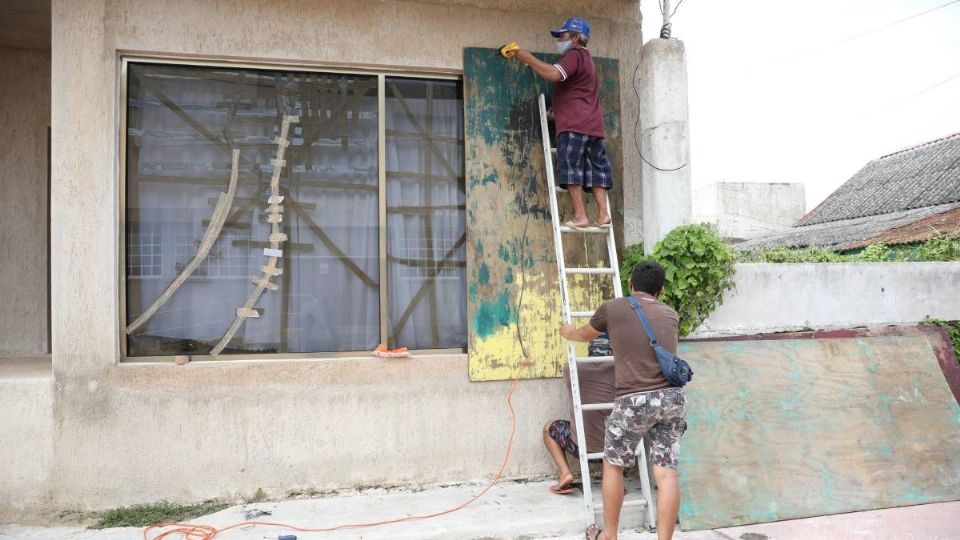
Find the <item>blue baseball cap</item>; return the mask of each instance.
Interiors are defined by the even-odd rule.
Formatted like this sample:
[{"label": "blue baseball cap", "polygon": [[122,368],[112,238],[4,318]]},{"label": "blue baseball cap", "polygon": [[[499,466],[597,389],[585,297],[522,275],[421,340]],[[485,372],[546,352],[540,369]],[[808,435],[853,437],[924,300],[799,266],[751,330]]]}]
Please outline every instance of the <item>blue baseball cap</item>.
[{"label": "blue baseball cap", "polygon": [[578,17],[569,17],[560,28],[549,31],[554,38],[559,37],[563,32],[577,33],[581,33],[587,36],[590,36],[590,27],[588,23],[585,19]]}]

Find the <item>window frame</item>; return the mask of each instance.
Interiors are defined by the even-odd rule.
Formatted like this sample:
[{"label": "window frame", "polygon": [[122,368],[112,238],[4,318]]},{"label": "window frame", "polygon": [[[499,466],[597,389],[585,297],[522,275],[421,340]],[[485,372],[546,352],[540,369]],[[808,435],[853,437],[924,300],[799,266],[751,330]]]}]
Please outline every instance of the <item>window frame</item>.
[{"label": "window frame", "polygon": [[[118,51],[118,116],[117,131],[118,227],[116,240],[119,250],[117,259],[119,312],[118,333],[120,363],[172,363],[177,355],[128,357],[126,332],[127,320],[126,201],[127,177],[127,113],[129,64],[145,64],[221,68],[239,68],[372,76],[377,77],[378,105],[378,159],[379,273],[382,282],[388,282],[387,231],[386,108],[386,77],[454,81],[464,84],[463,71],[444,68],[421,68],[381,65],[360,65],[281,60],[204,56],[200,55],[146,53],[134,51]],[[367,356],[370,351],[344,351],[340,352],[303,352],[209,355],[190,355],[190,361],[270,360],[274,359],[297,360]],[[388,287],[380,286],[379,291],[380,342],[386,343],[389,337],[389,318]],[[460,348],[411,350],[416,355],[439,355],[464,354],[468,351],[466,346]],[[463,150],[462,156],[466,167],[466,156]],[[465,285],[463,292],[464,299],[467,293]]]}]

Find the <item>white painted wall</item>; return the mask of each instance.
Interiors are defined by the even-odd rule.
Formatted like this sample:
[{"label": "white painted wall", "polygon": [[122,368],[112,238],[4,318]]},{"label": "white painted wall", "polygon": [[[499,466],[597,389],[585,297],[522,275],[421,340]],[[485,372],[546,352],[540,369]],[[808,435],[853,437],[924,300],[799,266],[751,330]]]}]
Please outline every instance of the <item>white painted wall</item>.
[{"label": "white painted wall", "polygon": [[0,212],[0,321],[0,355],[45,353],[49,351],[47,313],[48,298],[47,267],[48,260],[47,169],[47,130],[50,125],[50,79],[51,63],[49,51],[0,48],[0,171],[0,199],[5,207]]},{"label": "white painted wall", "polygon": [[960,320],[960,262],[944,263],[745,264],[736,265],[736,288],[726,293],[723,303],[691,337],[704,337],[722,335],[744,335],[810,328],[820,329],[878,324],[916,323],[929,316],[944,320]]},{"label": "white painted wall", "polygon": [[721,236],[728,239],[745,240],[789,228],[805,214],[805,192],[804,185],[800,183],[722,182],[717,182],[693,191],[693,222],[706,222],[714,225]]}]

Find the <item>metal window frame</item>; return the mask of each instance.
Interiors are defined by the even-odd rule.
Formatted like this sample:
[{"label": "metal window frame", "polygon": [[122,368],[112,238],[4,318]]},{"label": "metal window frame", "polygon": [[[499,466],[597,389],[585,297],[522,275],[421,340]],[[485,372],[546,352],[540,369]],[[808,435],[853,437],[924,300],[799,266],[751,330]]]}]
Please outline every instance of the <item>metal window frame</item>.
[{"label": "metal window frame", "polygon": [[[175,355],[129,357],[127,349],[126,206],[127,172],[127,112],[129,69],[130,63],[198,67],[252,69],[317,73],[373,76],[378,80],[378,186],[379,272],[380,336],[382,344],[390,340],[389,321],[388,290],[384,285],[388,270],[387,248],[386,151],[386,77],[456,81],[463,85],[463,71],[453,69],[299,61],[295,60],[163,53],[128,50],[117,50],[117,62],[119,78],[117,122],[118,150],[117,168],[118,188],[118,227],[116,241],[119,248],[117,260],[119,313],[118,327],[119,359],[120,363],[168,363],[174,361]],[[191,355],[192,361],[266,360],[274,359],[281,360],[339,358],[366,356],[370,351],[342,351],[338,352],[239,354],[215,356],[207,355]],[[411,350],[415,355],[446,355],[467,353],[467,348]]]}]

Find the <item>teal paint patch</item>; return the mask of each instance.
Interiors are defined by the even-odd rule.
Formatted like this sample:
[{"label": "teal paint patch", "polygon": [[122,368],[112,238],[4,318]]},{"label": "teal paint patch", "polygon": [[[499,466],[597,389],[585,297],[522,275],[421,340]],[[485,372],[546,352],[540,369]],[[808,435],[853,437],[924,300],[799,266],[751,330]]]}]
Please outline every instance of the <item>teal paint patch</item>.
[{"label": "teal paint patch", "polygon": [[488,337],[494,334],[498,327],[508,326],[516,321],[516,314],[510,307],[510,292],[504,289],[494,302],[489,302],[484,300],[480,300],[479,309],[473,320],[473,329],[477,336],[483,338]]},{"label": "teal paint patch", "polygon": [[471,283],[468,287],[468,297],[472,302],[476,302],[478,298],[478,285],[475,283]]},{"label": "teal paint patch", "polygon": [[510,251],[505,245],[500,245],[498,248],[498,254],[501,260],[509,263],[516,264],[516,259],[511,260],[511,256]]},{"label": "teal paint patch", "polygon": [[475,242],[474,248],[477,256],[483,257],[484,253],[484,248],[483,244],[479,238]]},{"label": "teal paint patch", "polygon": [[504,279],[504,283],[507,284],[512,284],[514,281],[514,277],[513,272],[511,267],[508,267],[505,274]]},{"label": "teal paint patch", "polygon": [[477,280],[480,285],[489,285],[489,268],[485,262],[481,262],[479,267]]}]

